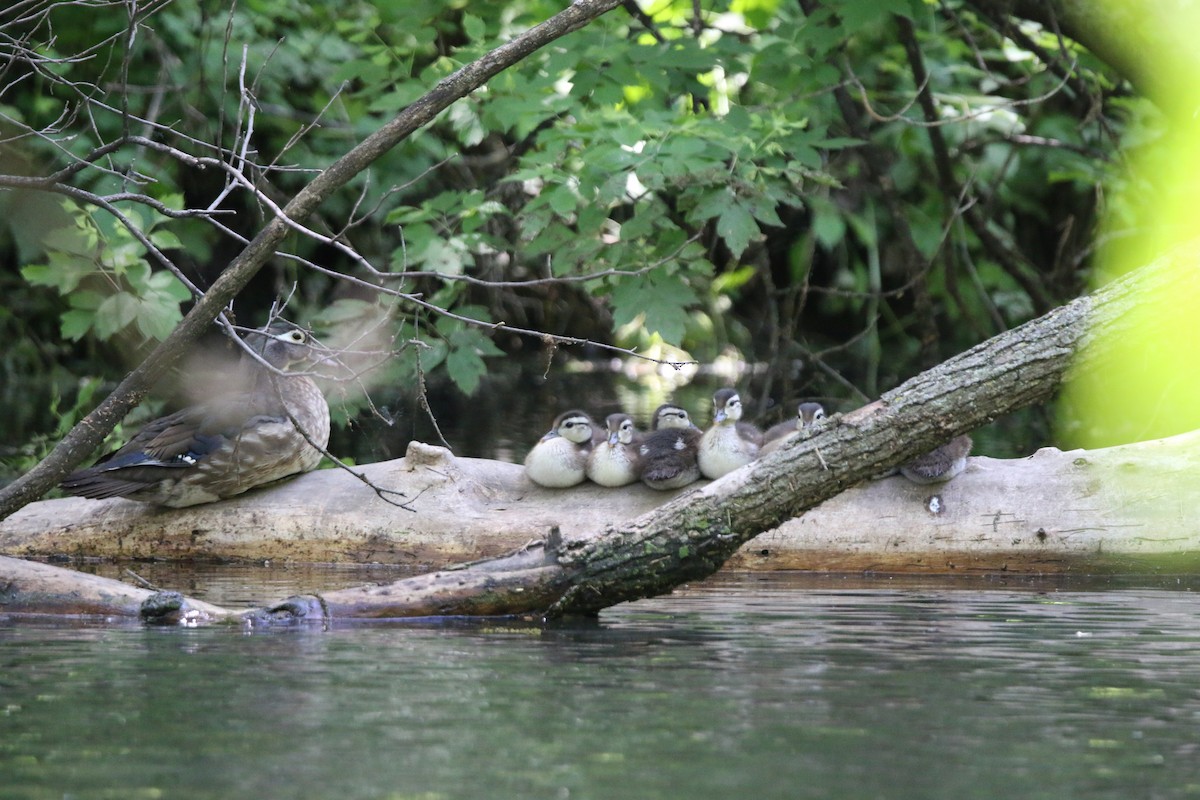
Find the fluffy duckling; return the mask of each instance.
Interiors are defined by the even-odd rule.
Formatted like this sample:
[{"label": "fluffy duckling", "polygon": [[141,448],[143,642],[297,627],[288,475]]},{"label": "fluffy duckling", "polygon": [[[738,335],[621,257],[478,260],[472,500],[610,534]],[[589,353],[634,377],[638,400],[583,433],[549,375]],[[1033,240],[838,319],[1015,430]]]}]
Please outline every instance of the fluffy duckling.
[{"label": "fluffy duckling", "polygon": [[585,479],[588,457],[592,449],[595,426],[590,417],[583,411],[571,410],[559,415],[555,420],[550,431],[545,434],[526,456],[524,463],[526,474],[535,483],[546,488],[563,488],[577,485]]},{"label": "fluffy duckling", "polygon": [[743,413],[742,403],[736,390],[726,388],[716,392],[713,397],[713,425],[704,433],[699,445],[697,461],[701,472],[705,477],[716,479],[750,462],[758,455],[762,442],[762,434],[755,426],[740,421]]},{"label": "fluffy duckling", "polygon": [[825,419],[825,411],[819,403],[811,402],[799,403],[797,418],[793,421],[786,421],[773,426],[766,431],[763,436],[763,445],[759,455],[763,456],[779,448],[792,434],[799,433],[803,436],[808,435],[815,424],[821,420]]},{"label": "fluffy duckling", "polygon": [[929,452],[907,462],[899,468],[902,475],[916,484],[929,484],[949,481],[964,471],[973,442],[969,435],[961,435]]},{"label": "fluffy duckling", "polygon": [[655,411],[652,423],[653,430],[644,437],[639,450],[642,482],[648,487],[659,490],[669,490],[683,487],[699,479],[700,471],[697,461],[699,443],[703,434],[691,421],[686,410],[673,404],[664,404]]},{"label": "fluffy duckling", "polygon": [[639,450],[641,435],[636,429],[632,417],[626,414],[618,413],[609,415],[606,419],[607,438],[593,447],[587,461],[586,474],[589,479],[600,485],[608,487],[617,487],[629,484],[637,480],[639,469]]}]

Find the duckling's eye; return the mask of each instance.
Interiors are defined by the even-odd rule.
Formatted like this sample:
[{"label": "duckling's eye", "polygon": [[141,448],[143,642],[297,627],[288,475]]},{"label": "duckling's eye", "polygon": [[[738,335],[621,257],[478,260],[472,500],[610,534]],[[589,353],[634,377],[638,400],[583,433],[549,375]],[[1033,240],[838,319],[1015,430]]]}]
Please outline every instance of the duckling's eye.
[{"label": "duckling's eye", "polygon": [[306,341],[306,336],[304,332],[298,329],[294,329],[284,334],[281,338],[292,343],[301,344]]},{"label": "duckling's eye", "polygon": [[826,415],[823,410],[817,410],[813,415],[813,419],[816,420],[824,419]]}]

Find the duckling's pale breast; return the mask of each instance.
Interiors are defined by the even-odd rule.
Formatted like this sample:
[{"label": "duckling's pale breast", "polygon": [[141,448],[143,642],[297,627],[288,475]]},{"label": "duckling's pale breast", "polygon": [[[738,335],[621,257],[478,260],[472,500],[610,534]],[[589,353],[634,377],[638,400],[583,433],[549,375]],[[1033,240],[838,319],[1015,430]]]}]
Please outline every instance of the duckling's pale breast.
[{"label": "duckling's pale breast", "polygon": [[758,455],[759,445],[742,437],[734,425],[718,425],[706,431],[700,443],[698,455],[698,462],[701,473],[711,479],[716,479],[747,464]]},{"label": "duckling's pale breast", "polygon": [[560,436],[553,436],[539,442],[528,454],[524,463],[527,476],[536,484],[550,488],[564,488],[576,485],[582,482],[586,475],[589,447],[585,445],[578,445]]},{"label": "duckling's pale breast", "polygon": [[608,487],[618,487],[633,483],[638,477],[638,458],[636,445],[618,443],[614,445],[605,441],[594,446],[587,460],[586,474],[589,479],[600,485]]}]

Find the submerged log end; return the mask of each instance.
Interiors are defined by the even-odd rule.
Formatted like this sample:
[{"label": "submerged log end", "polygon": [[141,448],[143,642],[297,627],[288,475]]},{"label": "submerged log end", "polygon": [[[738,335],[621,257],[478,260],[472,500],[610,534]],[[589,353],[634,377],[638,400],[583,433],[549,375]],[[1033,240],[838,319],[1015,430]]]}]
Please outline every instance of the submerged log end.
[{"label": "submerged log end", "polygon": [[154,593],[142,601],[139,608],[139,617],[144,623],[153,625],[192,626],[209,623],[228,614],[213,614],[213,608],[196,604],[177,591],[160,591]]}]

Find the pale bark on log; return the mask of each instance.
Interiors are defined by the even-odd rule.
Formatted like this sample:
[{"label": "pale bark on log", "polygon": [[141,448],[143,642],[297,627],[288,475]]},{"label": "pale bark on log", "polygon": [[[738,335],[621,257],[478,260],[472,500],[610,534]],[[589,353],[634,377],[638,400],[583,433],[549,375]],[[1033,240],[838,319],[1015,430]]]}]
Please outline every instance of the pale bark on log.
[{"label": "pale bark on log", "polygon": [[[1084,369],[1104,368],[1106,336],[1122,336],[1132,307],[1161,292],[1195,305],[1200,296],[1200,270],[1169,270],[1167,260],[980,345],[911,380],[864,409],[831,418],[822,430],[723,478],[682,494],[633,520],[605,524],[601,530],[568,530],[547,546],[532,544],[514,556],[404,580],[390,585],[290,600],[263,617],[326,619],[333,613],[363,616],[413,616],[456,614],[587,614],[616,603],[662,593],[683,582],[711,575],[749,540],[833,496],[960,433],[967,432],[1001,414],[1048,398],[1059,386],[1074,352],[1087,341],[1091,344],[1078,361]],[[1193,474],[1186,436],[1143,447],[1149,459],[1139,465],[1132,448],[1112,448],[1116,468],[1092,471],[1084,467],[1104,453],[1068,454],[1073,492],[1063,494],[1059,512],[1108,502],[1102,514],[1117,515],[1130,491],[1147,512],[1136,520],[1133,541],[1144,541],[1157,524],[1168,534],[1196,507],[1187,484],[1163,476]],[[1053,522],[1021,530],[1018,537],[1000,527],[1008,498],[986,500],[996,534],[1025,542],[1029,536],[1041,544],[1071,541],[1081,530]],[[942,491],[942,502],[966,505],[960,496],[987,464],[976,460],[969,471]],[[517,519],[515,529],[532,541],[541,539],[552,518]],[[565,491],[608,492],[589,488],[561,491],[558,518],[587,504]],[[454,490],[469,493],[489,490],[463,480]],[[1186,538],[1178,551],[1188,558],[1197,548]],[[864,490],[886,492],[892,479]],[[1113,539],[1103,539],[1090,549],[1109,547]],[[1195,252],[1175,254],[1194,264]],[[278,491],[294,490],[312,475]],[[598,500],[601,515],[610,507]],[[974,519],[973,536],[982,536]],[[268,530],[270,519],[257,521]],[[1036,519],[1032,511],[1019,518]]]},{"label": "pale bark on log", "polygon": [[[34,503],[0,524],[0,554],[37,558],[295,563],[392,564],[423,571],[500,556],[542,539],[554,528],[567,538],[585,537],[609,524],[621,524],[707,485],[703,482],[674,493],[659,493],[636,485],[614,490],[587,484],[567,490],[546,490],[529,483],[518,465],[480,459],[457,459],[443,448],[413,443],[404,459],[363,466],[376,483],[413,496],[413,513],[379,500],[372,491],[341,471],[327,470],[224,503],[174,510],[122,500],[90,501],[74,498]],[[967,471],[949,483],[919,486],[897,476],[863,482],[748,541],[725,562],[730,569],[906,573],[1004,572],[1043,573],[1160,567],[1200,548],[1200,518],[1186,512],[1200,505],[1200,486],[1176,479],[1200,469],[1200,432],[1095,451],[1043,449],[1025,459],[970,458]]]}]

